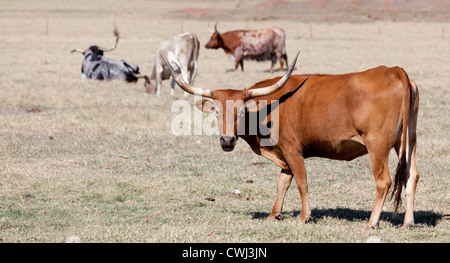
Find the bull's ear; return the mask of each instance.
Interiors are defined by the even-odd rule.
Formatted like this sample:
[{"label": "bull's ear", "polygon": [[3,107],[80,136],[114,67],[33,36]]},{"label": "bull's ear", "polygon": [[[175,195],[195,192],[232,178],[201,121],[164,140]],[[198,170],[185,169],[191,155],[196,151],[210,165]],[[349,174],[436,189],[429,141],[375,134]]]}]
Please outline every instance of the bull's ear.
[{"label": "bull's ear", "polygon": [[214,109],[214,102],[206,99],[202,99],[195,102],[195,106],[202,111],[206,113],[209,113],[213,111]]}]

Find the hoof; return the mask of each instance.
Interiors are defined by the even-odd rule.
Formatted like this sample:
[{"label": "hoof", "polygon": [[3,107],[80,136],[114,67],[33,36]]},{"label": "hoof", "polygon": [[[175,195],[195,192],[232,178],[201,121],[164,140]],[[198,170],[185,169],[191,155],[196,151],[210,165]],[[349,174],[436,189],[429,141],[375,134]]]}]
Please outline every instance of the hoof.
[{"label": "hoof", "polygon": [[312,219],[311,215],[311,211],[309,210],[304,212],[302,211],[300,218],[300,220],[301,222],[306,224],[307,223],[311,221]]},{"label": "hoof", "polygon": [[370,222],[368,222],[365,227],[367,229],[378,229],[379,225],[377,222],[377,224],[373,224]]},{"label": "hoof", "polygon": [[273,221],[277,220],[278,221],[282,220],[282,215],[279,213],[275,214],[270,214],[268,217],[268,219]]},{"label": "hoof", "polygon": [[312,217],[308,216],[309,217],[301,218],[300,217],[300,221],[305,224],[311,221],[312,219]]},{"label": "hoof", "polygon": [[407,222],[405,222],[402,227],[404,229],[411,229],[415,228],[416,224],[415,226],[414,222],[405,223]]}]

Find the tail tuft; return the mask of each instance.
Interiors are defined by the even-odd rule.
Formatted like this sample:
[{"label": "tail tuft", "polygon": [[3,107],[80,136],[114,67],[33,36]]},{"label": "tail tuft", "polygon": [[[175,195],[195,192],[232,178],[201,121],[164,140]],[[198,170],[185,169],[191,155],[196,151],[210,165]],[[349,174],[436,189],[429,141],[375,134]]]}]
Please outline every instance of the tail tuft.
[{"label": "tail tuft", "polygon": [[399,160],[396,170],[394,178],[394,185],[393,190],[391,194],[391,199],[394,198],[394,209],[393,216],[395,217],[401,204],[402,200],[401,199],[401,195],[403,187],[406,186],[407,175],[406,166],[407,166],[406,161],[406,156],[402,156]]},{"label": "tail tuft", "polygon": [[411,87],[410,82],[408,76],[402,68],[402,74],[400,75],[403,85],[405,89],[405,93],[403,97],[403,111],[402,115],[403,123],[401,139],[401,145],[399,155],[399,159],[394,178],[394,188],[391,195],[391,200],[394,196],[394,210],[393,214],[395,217],[401,204],[401,194],[404,186],[406,186],[407,178],[407,160],[406,156],[407,152],[408,136],[407,136],[411,101],[412,98],[411,93]]}]

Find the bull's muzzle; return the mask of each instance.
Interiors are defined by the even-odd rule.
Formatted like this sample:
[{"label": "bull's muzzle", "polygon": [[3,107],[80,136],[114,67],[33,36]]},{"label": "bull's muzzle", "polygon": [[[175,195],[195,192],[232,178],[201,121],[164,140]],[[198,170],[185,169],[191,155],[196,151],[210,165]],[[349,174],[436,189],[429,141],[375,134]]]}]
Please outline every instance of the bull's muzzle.
[{"label": "bull's muzzle", "polygon": [[224,151],[232,151],[234,148],[236,144],[236,137],[234,136],[221,136],[220,139],[220,143]]}]

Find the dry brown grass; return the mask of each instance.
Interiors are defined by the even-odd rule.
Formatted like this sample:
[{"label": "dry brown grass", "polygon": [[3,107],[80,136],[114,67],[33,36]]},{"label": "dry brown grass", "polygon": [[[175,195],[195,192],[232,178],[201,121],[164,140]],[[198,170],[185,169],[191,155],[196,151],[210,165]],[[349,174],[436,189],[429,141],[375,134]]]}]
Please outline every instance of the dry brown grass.
[{"label": "dry brown grass", "polygon": [[[65,242],[69,236],[78,236],[82,242],[365,242],[369,236],[378,236],[382,242],[449,242],[449,222],[441,218],[449,212],[450,125],[449,112],[450,35],[442,37],[441,32],[450,32],[450,25],[442,23],[396,23],[382,22],[362,24],[312,24],[312,39],[309,24],[291,20],[258,19],[248,21],[227,17],[219,23],[219,30],[225,31],[240,28],[260,28],[275,25],[286,29],[288,58],[301,49],[301,54],[295,73],[340,73],[364,70],[382,64],[403,67],[419,85],[421,102],[419,111],[417,159],[420,176],[416,201],[416,228],[407,230],[400,229],[403,213],[392,219],[392,203],[386,203],[379,230],[364,230],[372,208],[375,188],[367,156],[350,162],[341,162],[314,158],[306,161],[308,172],[313,221],[305,225],[299,223],[300,201],[297,189],[293,185],[287,195],[283,222],[272,222],[265,220],[273,205],[279,168],[263,158],[255,155],[244,142],[240,142],[232,153],[223,153],[215,136],[173,136],[169,125],[176,114],[170,111],[173,102],[184,97],[178,88],[173,97],[169,96],[169,82],[164,82],[161,97],[145,95],[143,83],[80,81],[81,55],[68,53],[74,48],[85,48],[93,44],[108,46],[114,42],[113,29],[116,24],[122,37],[117,49],[109,55],[141,66],[144,72],[150,72],[154,58],[154,52],[161,41],[183,30],[195,32],[201,43],[198,74],[195,84],[202,87],[241,89],[261,80],[280,74],[268,75],[269,63],[245,62],[245,72],[233,71],[233,62],[221,52],[203,49],[210,34],[207,29],[208,19],[170,17],[171,12],[183,8],[210,8],[210,1],[135,1],[131,2],[113,1],[93,3],[85,1],[3,1],[0,22],[0,48],[2,56],[0,67],[0,242]],[[215,1],[215,9],[235,7],[236,1]],[[393,154],[390,169],[394,168],[397,159]],[[241,195],[232,194],[233,189],[240,189]]]}]

